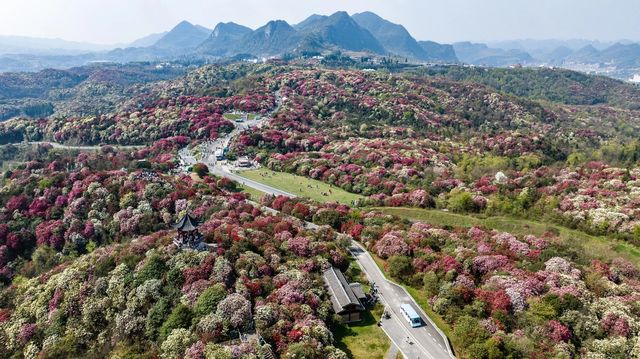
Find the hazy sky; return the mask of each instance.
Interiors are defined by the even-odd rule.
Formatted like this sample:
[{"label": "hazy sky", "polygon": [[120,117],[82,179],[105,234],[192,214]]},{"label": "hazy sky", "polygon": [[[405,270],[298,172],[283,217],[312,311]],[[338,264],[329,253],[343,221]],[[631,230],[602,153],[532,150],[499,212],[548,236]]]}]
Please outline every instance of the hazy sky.
[{"label": "hazy sky", "polygon": [[487,41],[524,38],[546,39],[551,38],[569,39],[576,38],[607,40],[627,39],[640,40],[640,27],[638,23],[640,11],[640,0],[0,0],[0,34],[63,38],[69,40],[103,43],[119,43],[128,42],[151,33],[167,30],[183,19],[212,28],[220,21],[232,21],[254,28],[261,26],[270,19],[283,19],[293,24],[302,20],[312,13],[329,14],[339,9],[352,13],[370,10],[394,22],[401,23],[418,39],[445,42],[465,40],[480,40]]}]

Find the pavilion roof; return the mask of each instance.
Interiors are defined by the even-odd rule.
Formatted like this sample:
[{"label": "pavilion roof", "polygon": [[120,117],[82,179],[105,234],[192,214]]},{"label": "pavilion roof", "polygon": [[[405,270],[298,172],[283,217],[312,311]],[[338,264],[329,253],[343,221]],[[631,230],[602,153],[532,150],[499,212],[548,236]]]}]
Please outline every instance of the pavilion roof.
[{"label": "pavilion roof", "polygon": [[173,228],[179,231],[188,232],[196,230],[198,225],[197,220],[192,217],[187,213],[176,223],[173,226]]}]

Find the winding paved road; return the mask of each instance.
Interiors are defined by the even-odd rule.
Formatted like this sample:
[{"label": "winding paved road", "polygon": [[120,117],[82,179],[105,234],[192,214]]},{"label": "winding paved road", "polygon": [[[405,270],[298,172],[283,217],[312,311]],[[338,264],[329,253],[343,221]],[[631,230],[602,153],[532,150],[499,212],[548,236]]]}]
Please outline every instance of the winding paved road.
[{"label": "winding paved road", "polygon": [[[352,240],[349,250],[370,281],[376,283],[380,300],[391,314],[390,319],[381,319],[381,327],[393,343],[400,351],[406,359],[434,359],[455,358],[445,335],[441,332],[404,288],[386,278],[369,253],[357,242]],[[223,144],[227,145],[237,134],[249,129],[249,125],[243,128],[236,129],[226,136],[204,147],[203,161],[214,175],[225,177],[268,194],[295,197],[295,195],[241,176],[234,173],[225,165],[213,157],[211,151]],[[422,318],[424,325],[414,329],[403,316],[400,310],[400,304],[409,303]],[[186,147],[179,151],[184,169],[196,163],[196,159]],[[305,226],[310,229],[318,229],[319,225],[309,222],[305,222]],[[273,209],[254,204],[273,214],[280,213]]]},{"label": "winding paved road", "polygon": [[[369,253],[357,242],[352,240],[349,250],[371,282],[375,282],[378,288],[379,298],[391,315],[390,319],[383,319],[381,327],[406,358],[427,358],[436,359],[452,357],[447,339],[417,304],[404,288],[386,278]],[[424,324],[420,327],[413,328],[403,316],[400,310],[400,304],[407,303],[411,305],[421,317]]]},{"label": "winding paved road", "polygon": [[84,151],[99,150],[103,147],[107,146],[119,149],[135,149],[147,147],[144,145],[103,145],[105,146],[97,145],[89,146],[83,145],[79,146],[73,145],[66,145],[54,142],[42,141],[34,141],[32,142],[28,142],[28,144],[39,145],[50,145],[54,148],[59,149],[80,150]]},{"label": "winding paved road", "polygon": [[232,180],[262,192],[271,194],[276,195],[281,195],[293,198],[297,197],[296,195],[289,193],[267,185],[258,182],[250,179],[245,178],[239,175],[232,173],[223,167],[221,166],[215,166],[213,167],[209,166],[210,172],[218,176],[225,177]]}]

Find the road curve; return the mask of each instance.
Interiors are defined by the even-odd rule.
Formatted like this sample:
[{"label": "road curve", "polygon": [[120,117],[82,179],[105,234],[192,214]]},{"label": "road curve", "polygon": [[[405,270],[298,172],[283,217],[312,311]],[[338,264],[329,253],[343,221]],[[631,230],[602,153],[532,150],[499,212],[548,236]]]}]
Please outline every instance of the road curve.
[{"label": "road curve", "polygon": [[[352,240],[348,249],[370,281],[376,283],[380,300],[391,314],[390,319],[381,319],[381,328],[406,359],[443,359],[455,358],[452,351],[447,338],[436,326],[406,290],[401,286],[387,279],[370,254],[357,242]],[[241,176],[232,172],[209,155],[205,155],[204,162],[212,174],[227,178],[268,194],[288,196],[293,198],[297,196],[281,190]],[[422,318],[424,325],[417,328],[412,328],[407,320],[405,320],[400,310],[400,304],[409,303]],[[187,147],[178,152],[185,169],[197,161]],[[240,131],[234,130],[224,138],[217,141],[207,149],[220,147],[220,141],[229,143]],[[306,228],[314,230],[320,228],[317,224],[305,222]],[[270,208],[262,207],[273,215],[280,212]]]},{"label": "road curve", "polygon": [[[380,300],[392,314],[390,319],[381,319],[381,327],[390,339],[399,349],[405,358],[418,359],[435,359],[454,358],[447,338],[436,326],[405,289],[399,285],[386,279],[384,275],[371,256],[358,242],[352,240],[349,250],[371,282],[377,283]],[[296,197],[294,195],[229,172],[224,167],[211,165],[210,169],[213,174],[222,176],[269,194]],[[401,303],[410,303],[423,319],[424,325],[418,328],[412,328],[402,315],[400,308]],[[310,222],[306,222],[306,228],[315,229],[320,227]],[[271,209],[270,213],[278,213],[278,211]]]},{"label": "road curve", "polygon": [[147,147],[144,145],[113,145],[109,144],[102,146],[98,145],[90,146],[82,146],[66,145],[54,142],[42,141],[32,141],[27,144],[40,145],[50,145],[54,148],[58,149],[81,150],[86,151],[95,150],[99,150],[103,147],[111,147],[119,149],[137,149]]},{"label": "road curve", "polygon": [[241,176],[233,173],[220,166],[208,166],[211,173],[215,175],[227,178],[247,186],[265,193],[270,194],[277,196],[280,195],[295,198],[296,195],[278,189],[258,182]]}]

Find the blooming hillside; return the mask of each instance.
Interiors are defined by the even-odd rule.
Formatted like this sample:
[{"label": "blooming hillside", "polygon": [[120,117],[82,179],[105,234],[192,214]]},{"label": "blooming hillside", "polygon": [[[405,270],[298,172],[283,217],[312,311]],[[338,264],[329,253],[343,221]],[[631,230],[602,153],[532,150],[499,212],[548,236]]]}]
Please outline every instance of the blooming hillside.
[{"label": "blooming hillside", "polygon": [[[283,358],[346,358],[350,354],[337,349],[330,329],[336,324],[320,273],[330,265],[346,270],[350,267],[346,248],[351,238],[363,243],[389,275],[404,284],[448,333],[459,358],[640,358],[640,278],[634,245],[640,245],[640,114],[633,102],[635,89],[605,81],[562,73],[485,70],[390,73],[266,63],[204,66],[176,79],[172,73],[135,82],[135,73],[94,71],[88,79],[61,74],[40,85],[19,86],[11,92],[26,91],[41,101],[46,91],[71,91],[78,96],[59,96],[54,115],[38,119],[18,118],[0,124],[0,308],[0,357],[53,358],[67,357],[260,358],[269,350]],[[230,139],[227,159],[245,155],[270,170],[308,177],[305,190],[313,191],[319,180],[358,195],[349,205],[267,195],[255,200],[281,213],[275,216],[247,199],[231,180],[207,174],[211,166],[219,173],[230,170],[219,163],[187,162],[186,146],[199,158],[208,143]],[[482,227],[462,228],[402,220],[370,210],[374,207],[404,207],[482,222],[492,216],[527,218],[540,227],[509,227],[508,232]],[[179,251],[172,244],[171,224],[187,212],[200,220],[200,229],[209,252]],[[569,235],[578,233],[612,251],[601,253]],[[261,117],[256,128],[243,128],[241,111]],[[26,143],[43,141],[71,145],[99,145],[93,149]],[[556,224],[603,236],[598,238],[532,220]],[[538,83],[554,82],[549,93],[541,94]],[[504,79],[519,74],[523,78],[510,85]],[[303,220],[324,226],[313,231]],[[109,145],[142,145],[127,150]]]},{"label": "blooming hillside", "polygon": [[[327,326],[332,322],[329,303],[320,274],[329,265],[347,268],[345,245],[333,231],[306,231],[298,220],[268,215],[245,201],[244,195],[227,192],[222,186],[227,182],[208,178],[196,183],[187,177],[166,176],[155,170],[125,170],[131,158],[119,152],[31,162],[23,169],[13,171],[3,187],[3,221],[0,245],[3,287],[0,297],[0,356],[23,355],[30,358],[128,356],[175,358],[257,357],[262,349],[258,341],[234,342],[239,333],[259,333],[282,357],[343,358],[345,354],[333,347],[333,337]],[[199,218],[205,242],[218,245],[214,252],[177,251],[171,242],[170,224],[185,210]],[[114,167],[126,166],[123,170],[95,169],[105,162]]]}]

